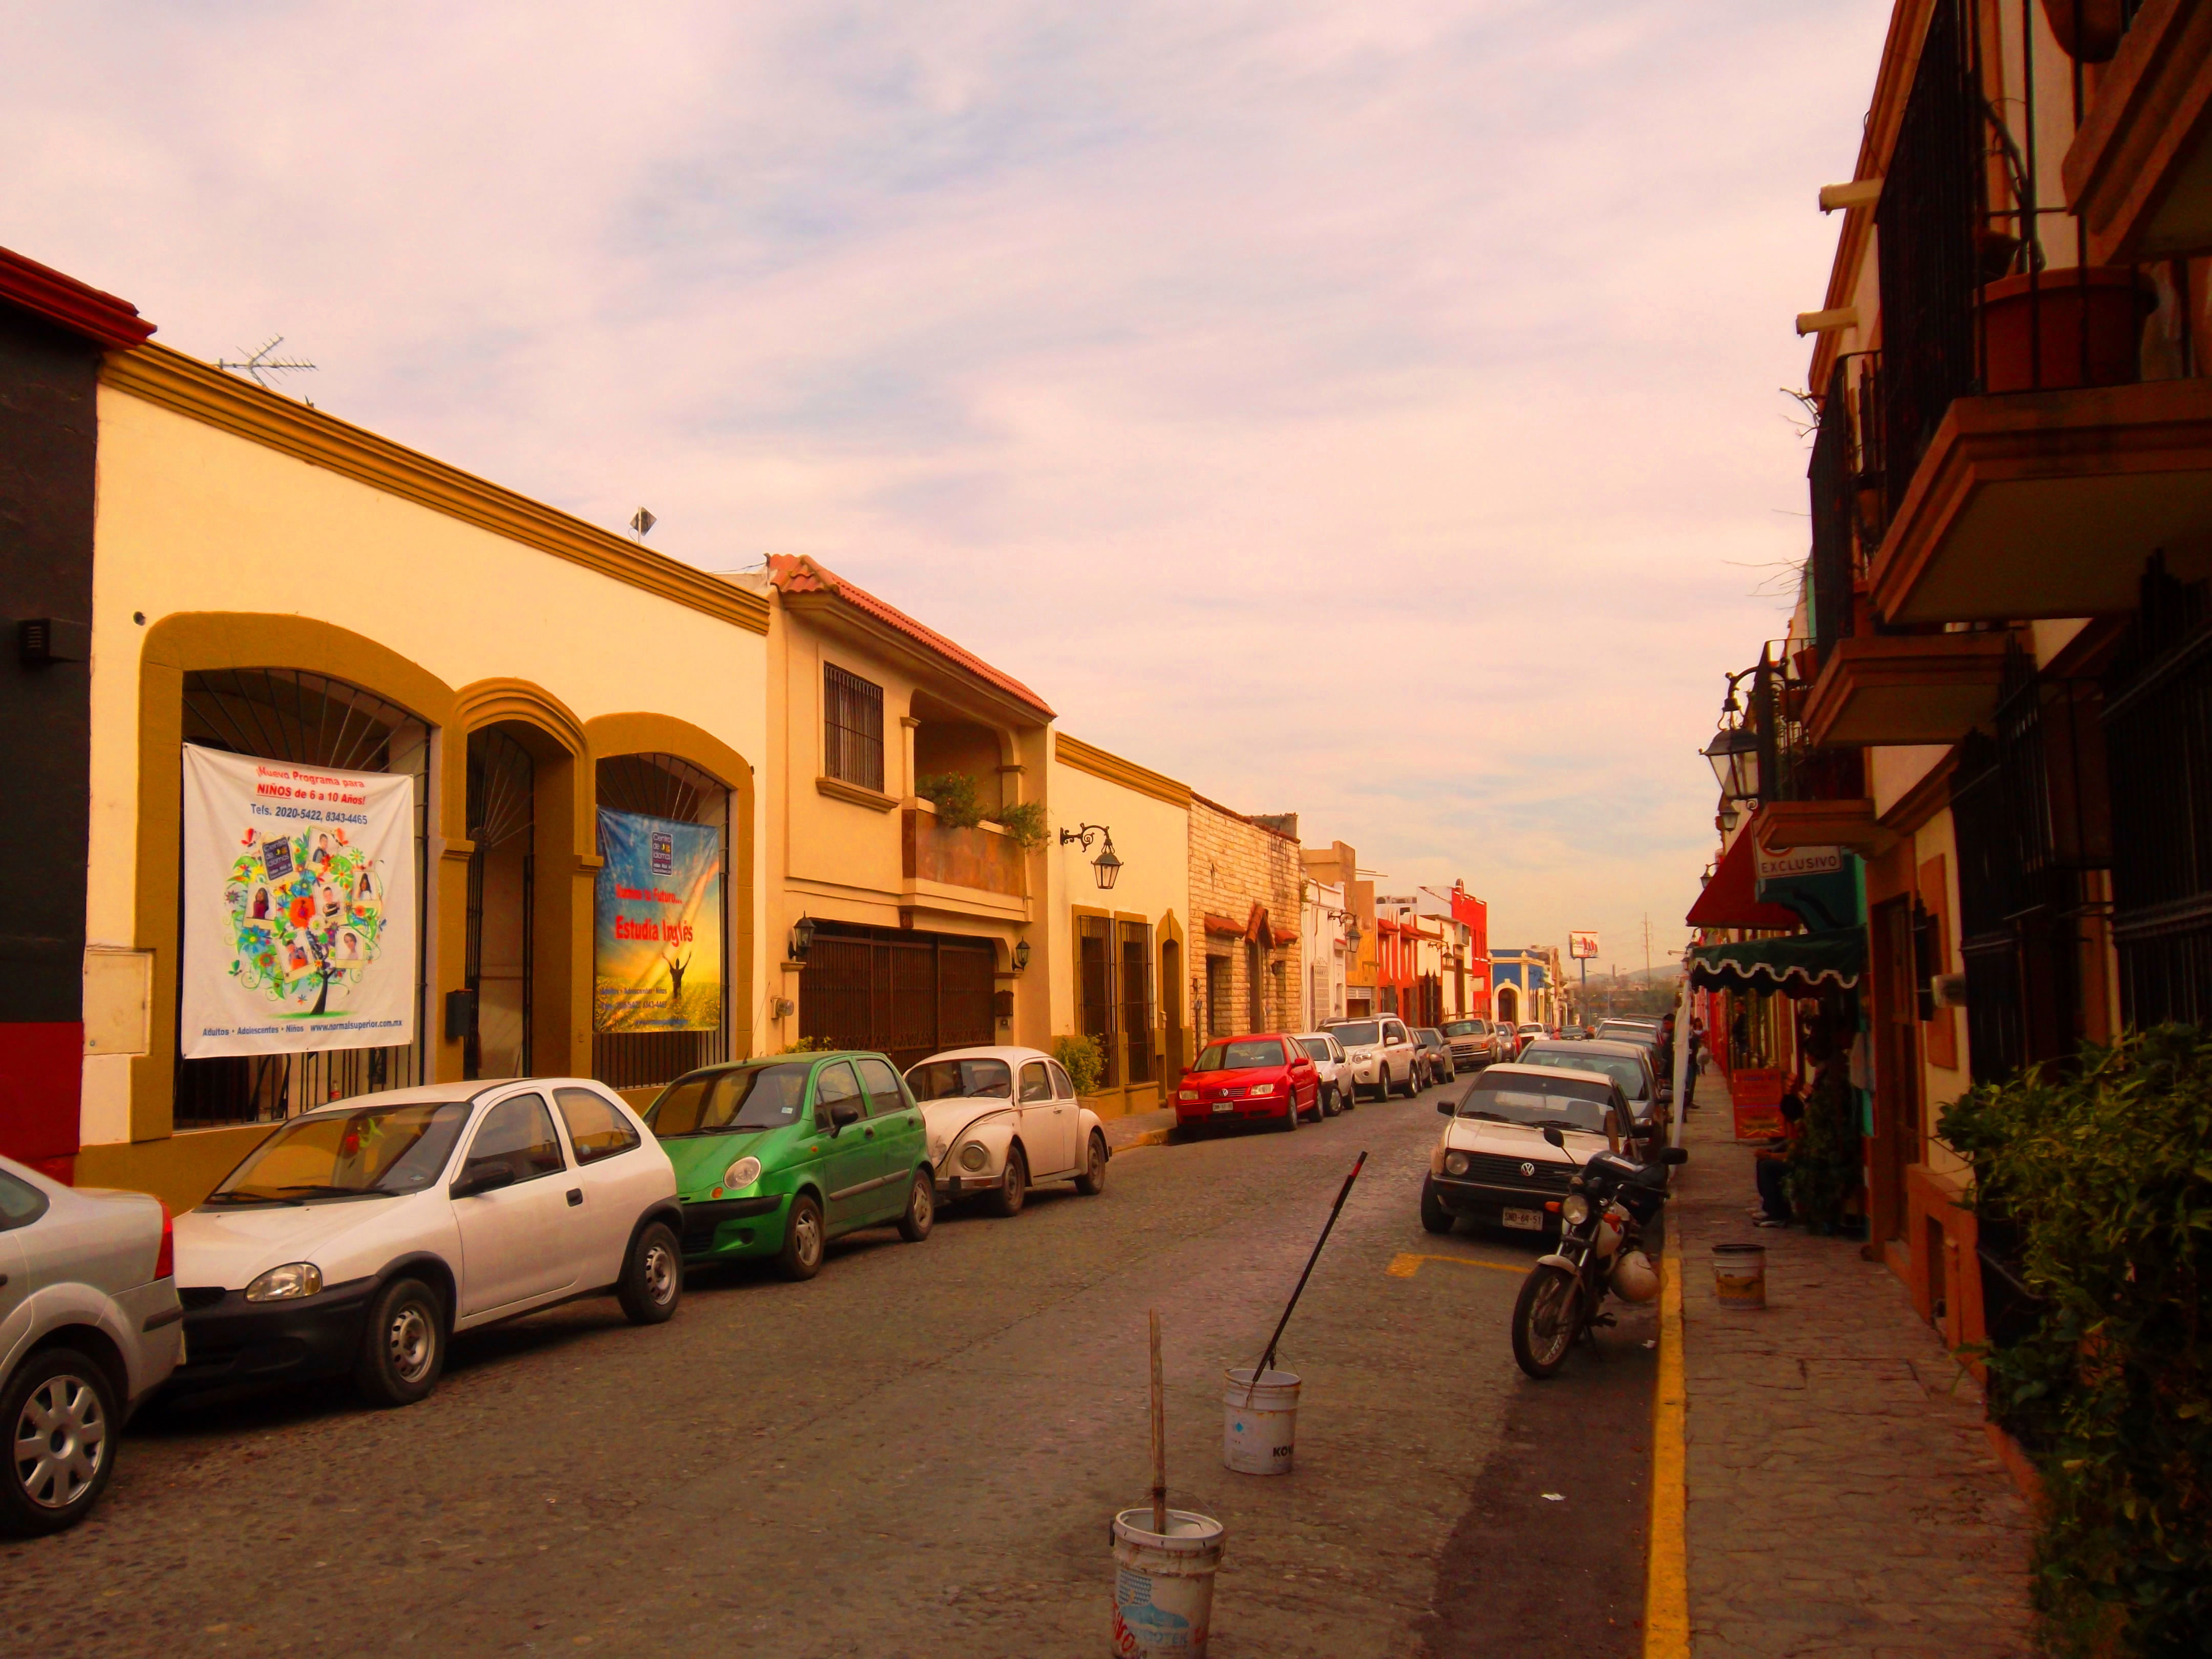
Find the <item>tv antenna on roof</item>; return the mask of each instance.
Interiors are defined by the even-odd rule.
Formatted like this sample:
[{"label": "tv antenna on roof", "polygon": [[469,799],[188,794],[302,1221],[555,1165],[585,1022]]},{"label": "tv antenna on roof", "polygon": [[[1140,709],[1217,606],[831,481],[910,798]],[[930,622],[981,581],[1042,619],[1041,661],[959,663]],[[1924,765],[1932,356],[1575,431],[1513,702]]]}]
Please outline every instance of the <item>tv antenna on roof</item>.
[{"label": "tv antenna on roof", "polygon": [[216,366],[220,369],[246,374],[265,389],[273,389],[266,375],[294,372],[314,372],[319,366],[304,359],[280,358],[273,355],[284,339],[281,335],[271,338],[240,361],[218,360]]}]

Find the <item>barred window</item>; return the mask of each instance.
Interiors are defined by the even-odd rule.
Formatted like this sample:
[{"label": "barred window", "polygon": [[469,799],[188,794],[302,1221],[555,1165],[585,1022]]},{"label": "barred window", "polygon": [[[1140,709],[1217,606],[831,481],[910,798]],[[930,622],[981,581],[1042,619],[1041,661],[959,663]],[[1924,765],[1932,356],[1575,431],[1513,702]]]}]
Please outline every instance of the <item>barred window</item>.
[{"label": "barred window", "polygon": [[836,666],[824,665],[825,766],[828,776],[880,792],[884,784],[883,689]]}]

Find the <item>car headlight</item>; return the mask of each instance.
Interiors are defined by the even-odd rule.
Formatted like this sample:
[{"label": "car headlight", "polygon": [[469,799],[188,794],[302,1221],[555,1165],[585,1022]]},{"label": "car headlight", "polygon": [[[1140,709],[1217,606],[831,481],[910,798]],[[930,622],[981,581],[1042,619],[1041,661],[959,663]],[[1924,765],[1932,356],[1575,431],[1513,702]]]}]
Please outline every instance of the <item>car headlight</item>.
[{"label": "car headlight", "polygon": [[731,1164],[726,1171],[723,1183],[726,1188],[741,1188],[750,1185],[758,1179],[762,1171],[762,1166],[758,1158],[748,1155],[738,1159]]},{"label": "car headlight", "polygon": [[1257,1097],[1271,1095],[1276,1091],[1276,1085],[1270,1083],[1263,1083],[1251,1085],[1248,1091],[1250,1096]]},{"label": "car headlight", "polygon": [[318,1265],[307,1262],[295,1262],[275,1267],[254,1279],[244,1292],[246,1301],[256,1303],[302,1297],[317,1294],[323,1289],[323,1276]]},{"label": "car headlight", "polygon": [[1583,1194],[1571,1193],[1561,1203],[1561,1216],[1567,1224],[1579,1226],[1588,1219],[1590,1211],[1589,1200]]},{"label": "car headlight", "polygon": [[1447,1154],[1444,1162],[1445,1172],[1453,1176],[1463,1176],[1467,1174],[1470,1166],[1468,1158],[1465,1153],[1455,1151]]},{"label": "car headlight", "polygon": [[988,1151],[980,1143],[971,1141],[963,1145],[959,1152],[958,1159],[963,1167],[971,1171],[980,1171],[985,1168],[988,1161]]},{"label": "car headlight", "polygon": [[1200,1097],[1198,1090],[1194,1089],[1184,1089],[1178,1091],[1177,1098],[1182,1101],[1189,1102],[1196,1102]]}]

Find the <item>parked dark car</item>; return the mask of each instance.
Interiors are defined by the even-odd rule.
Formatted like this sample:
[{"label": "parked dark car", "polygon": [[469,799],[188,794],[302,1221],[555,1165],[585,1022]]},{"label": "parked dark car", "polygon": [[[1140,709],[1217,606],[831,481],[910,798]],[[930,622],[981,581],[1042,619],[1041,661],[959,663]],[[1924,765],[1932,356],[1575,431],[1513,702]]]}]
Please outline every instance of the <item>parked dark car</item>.
[{"label": "parked dark car", "polygon": [[1419,1060],[1425,1073],[1426,1086],[1432,1086],[1437,1083],[1455,1080],[1457,1069],[1452,1048],[1439,1028],[1416,1028],[1413,1033]]}]

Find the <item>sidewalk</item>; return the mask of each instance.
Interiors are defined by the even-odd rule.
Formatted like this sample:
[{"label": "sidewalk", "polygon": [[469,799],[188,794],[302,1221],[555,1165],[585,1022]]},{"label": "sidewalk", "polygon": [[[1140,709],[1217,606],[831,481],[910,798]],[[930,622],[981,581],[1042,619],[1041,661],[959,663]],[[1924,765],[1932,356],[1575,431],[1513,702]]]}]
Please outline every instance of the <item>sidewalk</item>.
[{"label": "sidewalk", "polygon": [[1160,1144],[1176,1124],[1176,1115],[1172,1105],[1154,1111],[1105,1118],[1101,1121],[1111,1152],[1116,1152],[1133,1146]]},{"label": "sidewalk", "polygon": [[[1862,1260],[1856,1243],[1753,1224],[1752,1149],[1735,1143],[1724,1079],[1700,1078],[1668,1224],[1678,1231],[1683,1289],[1683,1380],[1686,1398],[1686,1553],[1691,1643],[1698,1659],[1738,1659],[1738,1656],[1936,1656],[1966,1659],[2027,1653],[2028,1513],[1985,1437],[1979,1389],[1914,1314],[1902,1285],[1883,1267]],[[1767,1308],[1761,1313],[1724,1312],[1715,1301],[1710,1250],[1722,1242],[1765,1245]]]}]

